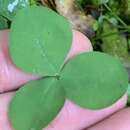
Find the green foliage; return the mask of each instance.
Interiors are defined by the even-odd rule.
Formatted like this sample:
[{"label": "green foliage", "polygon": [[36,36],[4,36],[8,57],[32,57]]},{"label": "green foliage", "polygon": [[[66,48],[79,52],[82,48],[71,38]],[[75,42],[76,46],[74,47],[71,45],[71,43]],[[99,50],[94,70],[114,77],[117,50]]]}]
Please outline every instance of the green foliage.
[{"label": "green foliage", "polygon": [[91,3],[98,6],[109,2],[111,0],[91,0]]},{"label": "green foliage", "polygon": [[0,30],[2,30],[8,28],[8,24],[6,19],[4,17],[0,16]]},{"label": "green foliage", "polygon": [[125,0],[125,8],[126,6],[125,10],[125,14],[128,16],[130,16],[130,0]]},{"label": "green foliage", "polygon": [[65,95],[63,90],[61,86],[58,84],[56,79],[52,78],[42,80],[34,81],[26,85],[16,92],[16,94],[13,98],[13,100],[10,105],[9,117],[11,118],[11,122],[15,130],[40,130],[48,125],[55,117],[59,112],[62,107],[63,107],[65,99]]},{"label": "green foliage", "polygon": [[26,8],[26,7],[30,6],[30,0],[0,0],[0,14],[5,17],[9,19],[10,20],[12,20],[14,16],[15,16],[17,11],[22,8]]},{"label": "green foliage", "polygon": [[96,6],[100,6],[101,5],[109,2],[111,0],[77,0],[80,5],[85,6],[87,4],[91,5],[91,4]]},{"label": "green foliage", "polygon": [[114,32],[116,33],[113,35],[108,36],[110,37],[102,37],[103,44],[102,45],[102,50],[107,53],[114,56],[115,57],[119,59],[123,62],[125,66],[129,67],[130,65],[130,56],[128,52],[127,45],[128,47],[127,42],[127,41],[125,37],[125,36],[121,35],[123,34],[120,34],[116,27],[112,26],[109,22],[104,22],[103,24],[103,28],[102,35],[105,35],[107,33],[112,34]]},{"label": "green foliage", "polygon": [[[77,104],[83,107],[93,109],[100,109],[108,106],[114,103],[115,102],[126,92],[128,84],[128,76],[125,69],[124,68],[120,63],[119,61],[114,59],[114,58],[106,54],[97,52],[91,52],[89,53],[85,53],[78,56],[68,63],[65,67],[62,73],[61,78],[61,83],[65,90],[66,94],[68,98],[69,99],[73,101]],[[114,87],[114,92],[113,90]]]},{"label": "green foliage", "polygon": [[[58,15],[54,12],[47,8],[33,6],[30,8],[19,11],[18,16],[17,14],[12,24],[10,40],[11,41],[10,48],[11,55],[13,60],[17,66],[27,72],[33,73],[39,75],[55,75],[59,72],[62,67],[64,63],[64,60],[70,49],[72,41],[72,33],[70,25],[66,21],[64,18]],[[28,22],[30,24],[27,24],[27,20]]]},{"label": "green foliage", "polygon": [[72,42],[72,31],[69,24],[63,17],[58,15],[49,9],[44,7],[32,6],[25,9],[21,9],[16,15],[14,19],[11,27],[10,38],[10,53],[14,63],[17,67],[22,69],[27,72],[41,76],[39,80],[30,82],[17,91],[10,104],[9,109],[9,114],[10,120],[12,125],[15,130],[30,130],[32,129],[41,130],[47,126],[57,115],[60,111],[64,104],[66,98],[72,101],[80,106],[84,108],[99,109],[107,107],[114,103],[126,93],[128,85],[128,75],[124,67],[119,61],[112,57],[106,54],[98,52],[83,53],[79,55],[65,63],[66,58],[70,49]]},{"label": "green foliage", "polygon": [[[95,38],[92,39],[93,43],[94,49],[99,51],[99,50],[112,55],[117,58],[120,59],[125,66],[126,67],[130,68],[130,55],[128,49],[129,51],[129,41],[128,37],[130,32],[130,28],[129,23],[130,25],[129,18],[129,8],[130,2],[126,0],[125,1],[123,0],[115,1],[117,0],[111,0],[104,2],[101,3],[100,6],[98,6],[94,5],[99,2],[92,3],[93,0],[92,0],[87,3],[90,7],[96,6],[95,7],[97,10],[101,10],[98,15],[100,15],[97,17],[97,21],[93,26],[94,30],[96,31],[96,35]],[[93,10],[92,8],[91,10]]]},{"label": "green foliage", "polygon": [[115,0],[109,0],[108,4],[112,11],[114,13],[118,15],[120,15],[124,10],[125,6],[124,2],[125,4],[124,0],[117,0],[119,1]]}]

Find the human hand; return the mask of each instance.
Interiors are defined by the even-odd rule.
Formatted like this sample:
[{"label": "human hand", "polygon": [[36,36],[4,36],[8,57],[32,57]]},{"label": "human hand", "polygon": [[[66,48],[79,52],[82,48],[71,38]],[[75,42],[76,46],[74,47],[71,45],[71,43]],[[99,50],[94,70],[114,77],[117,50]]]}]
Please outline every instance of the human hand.
[{"label": "human hand", "polygon": [[[5,30],[7,31],[1,31],[0,34],[0,63],[1,61],[0,68],[0,93],[1,91],[0,98],[0,130],[13,130],[10,123],[8,116],[8,110],[9,104],[13,95],[15,94],[15,91],[11,92],[6,92],[9,91],[14,90],[18,88],[22,85],[26,83],[31,80],[33,80],[37,78],[36,76],[25,73],[20,70],[13,64],[9,55],[8,48],[8,35],[9,31]],[[125,94],[120,100],[111,106],[107,108],[100,110],[95,111],[81,108],[70,101],[66,99],[66,103],[61,111],[52,123],[46,128],[43,130],[80,130],[90,126],[91,125],[103,119],[109,115],[119,110],[125,106],[127,100],[127,96]],[[90,41],[82,34],[80,32],[74,31],[73,34],[73,42],[72,47],[66,59],[67,60],[80,53],[88,51],[92,51],[92,47]],[[99,130],[94,128],[87,129],[90,130]],[[108,130],[106,129],[105,129],[101,127],[100,130]],[[109,127],[109,119],[107,119],[108,125]],[[112,129],[108,129],[111,130],[115,130],[114,128]],[[125,110],[123,111],[127,111],[129,110]],[[105,125],[105,120],[104,123]]]}]

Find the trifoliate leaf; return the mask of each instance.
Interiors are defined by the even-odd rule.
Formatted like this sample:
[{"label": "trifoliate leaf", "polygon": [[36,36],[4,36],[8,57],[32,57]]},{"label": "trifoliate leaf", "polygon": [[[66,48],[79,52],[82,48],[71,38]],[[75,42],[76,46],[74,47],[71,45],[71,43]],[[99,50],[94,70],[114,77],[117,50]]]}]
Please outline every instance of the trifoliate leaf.
[{"label": "trifoliate leaf", "polygon": [[11,29],[10,42],[11,40],[10,49],[11,55],[14,62],[17,66],[27,72],[28,72],[40,75],[54,75],[58,73],[62,67],[65,59],[69,50],[71,46],[72,40],[72,33],[70,25],[62,16],[60,16],[51,10],[47,8],[43,7],[33,6],[29,8],[21,10],[17,14],[13,21],[13,23]]},{"label": "trifoliate leaf", "polygon": [[17,91],[15,96],[13,98],[10,105],[9,115],[11,122],[12,125],[15,130],[41,130],[45,127],[54,119],[61,109],[63,107],[65,99],[65,95],[63,89],[57,84],[57,80],[53,78],[50,78],[42,80],[34,81],[26,85],[18,91]]},{"label": "trifoliate leaf", "polygon": [[107,107],[111,105],[117,101],[118,99],[122,97],[127,90],[128,84],[128,75],[125,69],[121,63],[113,57],[103,53],[96,52],[93,52],[89,53],[85,53],[78,56],[71,61],[67,64],[65,66],[62,72],[61,76],[60,81],[66,92],[67,97],[74,102],[82,107],[94,109],[98,109]]}]

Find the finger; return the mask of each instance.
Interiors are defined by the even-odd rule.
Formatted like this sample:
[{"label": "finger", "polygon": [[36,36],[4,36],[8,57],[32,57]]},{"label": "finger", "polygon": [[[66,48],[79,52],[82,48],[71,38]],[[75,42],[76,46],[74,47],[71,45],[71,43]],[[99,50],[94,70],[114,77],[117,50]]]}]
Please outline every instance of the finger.
[{"label": "finger", "polygon": [[[32,75],[24,72],[16,67],[12,62],[11,59],[9,52],[8,46],[9,42],[8,40],[9,34],[9,30],[3,30],[5,31],[0,31],[0,63],[0,93],[18,88],[29,81],[38,78],[38,77]],[[92,47],[90,42],[88,38],[86,37],[81,33],[77,31],[73,31],[73,39],[72,46],[68,55],[66,59],[67,60],[73,57],[77,54],[87,51],[92,51]]]},{"label": "finger", "polygon": [[[67,100],[66,101],[66,102],[60,113],[58,115],[47,128],[43,129],[44,130],[80,130],[93,124],[109,115],[118,110],[124,107],[124,106],[126,102],[126,96],[125,96],[122,98],[116,103],[112,106],[108,108],[96,111],[89,110],[81,108],[73,103]],[[0,130],[14,130],[12,127],[8,116],[9,104],[11,100],[15,93],[7,93],[5,94],[0,94]],[[111,130],[113,129],[108,129]],[[24,103],[23,105],[25,105]],[[98,130],[97,128],[96,130]]]},{"label": "finger", "polygon": [[95,110],[95,111],[87,109],[84,109],[76,105],[70,101],[66,100],[64,107],[60,113],[56,118],[45,130],[59,130],[57,129],[66,130],[80,130],[86,128],[95,123],[105,118],[111,114],[121,109],[125,106],[127,100],[127,96],[126,95],[123,97],[117,102],[113,105],[107,108],[99,110]]},{"label": "finger", "polygon": [[75,30],[74,32],[73,30],[73,42],[71,43],[73,43],[70,50],[66,59],[66,61],[81,53],[93,51],[92,45],[90,41],[85,35],[80,32]]},{"label": "finger", "polygon": [[[121,103],[119,101],[119,106],[117,105],[113,106],[109,108],[107,108],[107,110],[94,111],[83,109],[81,108],[69,101],[66,101],[65,105],[61,112],[55,120],[51,123],[47,129],[48,130],[56,130],[60,128],[60,126],[62,130],[77,130],[75,129],[79,130],[79,128],[85,128],[83,127],[88,126],[103,118],[112,113],[123,107],[124,107],[126,99],[126,97],[122,98],[125,100],[121,100],[120,99]],[[87,41],[81,42],[80,43],[80,45],[78,41],[76,45],[78,46],[82,45],[81,43],[88,44],[88,39]],[[5,123],[2,124],[8,124],[9,124],[8,119],[9,118],[6,118]],[[7,114],[3,113],[2,115],[7,117]],[[74,54],[69,56],[73,56],[77,54],[75,53],[71,53]],[[77,49],[77,52],[82,52]],[[8,107],[9,106],[6,106],[6,112]],[[84,47],[82,48],[81,46],[81,50],[85,48]],[[67,118],[69,115],[69,121]],[[75,38],[75,34],[73,39],[74,40]],[[88,119],[90,118],[87,117],[94,117],[92,118]],[[3,126],[2,128],[4,128],[4,125]],[[6,126],[11,126],[9,125],[8,125]],[[76,52],[75,50],[74,52]],[[99,119],[98,117],[99,115]],[[90,116],[91,115],[93,116]]]},{"label": "finger", "polygon": [[29,81],[37,78],[37,77],[30,74],[28,74],[22,71],[17,68],[16,67],[12,62],[9,54],[8,45],[9,30],[3,30],[5,31],[0,31],[0,93],[1,93],[5,91],[7,91],[15,89]]},{"label": "finger", "polygon": [[130,130],[130,108],[126,108],[116,113],[110,117],[94,126],[88,129],[85,130]]},{"label": "finger", "polygon": [[0,94],[0,130],[14,130],[11,126],[11,124],[8,117],[8,112],[9,104],[12,98],[12,96],[16,93],[8,93],[4,94]]},{"label": "finger", "polygon": [[[3,91],[10,90],[16,88],[26,82],[29,81],[31,76],[24,73],[20,70],[17,69],[13,64],[10,57],[8,49],[8,39],[9,31],[7,30],[5,31],[1,31],[0,34],[0,47],[1,51],[0,56],[1,56],[0,60],[1,64],[1,71],[0,73],[1,77],[2,77],[0,82],[1,84],[0,88],[1,92]],[[79,53],[87,51],[92,50],[92,47],[90,41],[83,35],[79,32],[75,31],[73,33],[73,43],[69,53],[66,59],[72,58],[74,56]],[[9,103],[11,99],[12,93],[11,94],[7,93],[8,94],[1,94],[0,103],[1,107],[3,105],[2,109],[0,111],[1,119],[0,119],[2,124],[0,124],[0,129],[5,130],[9,129],[13,130],[12,129],[8,120],[7,114]],[[68,106],[70,104],[66,104],[65,107],[66,105]],[[64,115],[64,112],[63,113]]]}]

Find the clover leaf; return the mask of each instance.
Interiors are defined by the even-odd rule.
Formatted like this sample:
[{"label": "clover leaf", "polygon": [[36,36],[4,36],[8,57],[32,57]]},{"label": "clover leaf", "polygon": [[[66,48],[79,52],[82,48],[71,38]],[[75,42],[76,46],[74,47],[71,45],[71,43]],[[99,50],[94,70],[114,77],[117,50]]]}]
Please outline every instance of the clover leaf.
[{"label": "clover leaf", "polygon": [[98,52],[82,53],[70,60],[66,63],[64,62],[69,51],[71,46],[72,40],[72,32],[71,28],[69,24],[63,17],[58,15],[54,12],[49,9],[44,7],[33,6],[26,9],[20,10],[15,17],[11,27],[10,40],[10,53],[14,63],[18,67],[27,72],[34,74],[40,75],[41,79],[25,84],[22,88],[17,91],[10,104],[9,109],[9,116],[12,125],[15,130],[28,130],[32,129],[37,130],[41,130],[46,127],[52,121],[53,121],[62,108],[67,97],[70,100],[81,107],[85,108],[94,109],[99,109],[107,107],[114,103],[126,93],[128,85],[128,75],[124,67],[118,60],[107,54],[102,53]]},{"label": "clover leaf", "polygon": [[96,52],[92,52],[88,53],[85,53],[78,56],[69,62],[64,68],[61,75],[61,83],[65,90],[66,94],[69,99],[73,101],[77,104],[83,107],[93,109],[99,109],[107,107],[111,105],[117,101],[118,99],[122,97],[127,90],[128,84],[128,75],[125,69],[121,63],[117,60],[111,56],[108,55],[104,53]]},{"label": "clover leaf", "polygon": [[47,78],[49,79],[34,81],[26,85],[19,90],[13,98],[13,102],[11,102],[10,107],[10,111],[9,116],[11,119],[13,127],[17,130],[40,130],[44,127],[48,125],[55,117],[63,106],[64,104],[65,98],[65,94],[62,88],[63,87],[60,87],[55,78]]},{"label": "clover leaf", "polygon": [[72,40],[72,33],[70,25],[63,17],[50,10],[51,9],[36,6],[32,6],[32,7],[25,9],[20,10],[19,12],[14,19],[13,24],[12,22],[10,41],[11,42],[10,46],[10,50],[12,58],[15,64],[20,68],[27,72],[28,72],[39,75],[54,75],[58,74],[64,63],[64,60],[71,46]]}]

